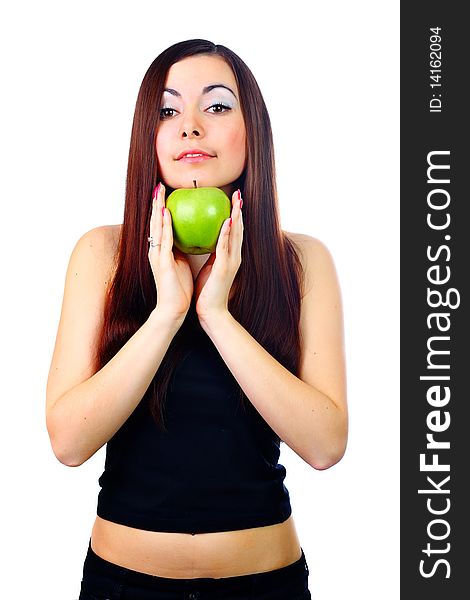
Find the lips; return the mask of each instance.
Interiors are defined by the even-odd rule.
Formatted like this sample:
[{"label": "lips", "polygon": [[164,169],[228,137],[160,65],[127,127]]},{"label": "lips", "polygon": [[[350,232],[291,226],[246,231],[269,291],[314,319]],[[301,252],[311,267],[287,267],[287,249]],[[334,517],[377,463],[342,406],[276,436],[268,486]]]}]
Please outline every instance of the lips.
[{"label": "lips", "polygon": [[175,160],[179,160],[184,157],[188,154],[201,154],[204,156],[213,158],[214,156],[205,151],[201,149],[193,148],[195,149],[187,149],[181,152]]}]

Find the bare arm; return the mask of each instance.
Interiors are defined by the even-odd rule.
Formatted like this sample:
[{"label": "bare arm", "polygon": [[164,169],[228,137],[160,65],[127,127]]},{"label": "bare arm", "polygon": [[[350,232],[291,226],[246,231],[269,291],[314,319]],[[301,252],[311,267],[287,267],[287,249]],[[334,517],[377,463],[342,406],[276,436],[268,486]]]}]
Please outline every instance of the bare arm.
[{"label": "bare arm", "polygon": [[300,324],[301,340],[301,358],[298,377],[292,374],[262,347],[232,316],[226,308],[209,311],[200,319],[203,327],[214,343],[226,364],[255,408],[285,443],[315,469],[326,469],[338,462],[344,454],[347,442],[348,420],[341,295],[334,265],[330,253],[322,243],[308,236],[298,235],[304,249],[304,268],[306,272],[306,289],[302,299]]},{"label": "bare arm", "polygon": [[57,398],[49,396],[49,407],[47,413],[47,425],[54,453],[61,462],[69,466],[78,466],[87,460],[111,438],[127,419],[142,399],[158,368],[179,325],[175,323],[170,323],[155,309],[149,318],[121,349],[103,368],[88,379],[80,383]]}]

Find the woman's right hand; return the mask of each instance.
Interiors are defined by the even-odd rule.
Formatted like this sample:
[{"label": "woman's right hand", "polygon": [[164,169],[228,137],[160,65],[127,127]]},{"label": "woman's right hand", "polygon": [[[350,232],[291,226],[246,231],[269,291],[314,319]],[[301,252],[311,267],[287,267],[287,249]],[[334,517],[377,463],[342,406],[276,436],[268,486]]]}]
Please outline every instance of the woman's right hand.
[{"label": "woman's right hand", "polygon": [[193,277],[189,263],[184,253],[173,247],[173,235],[171,215],[169,210],[165,208],[165,187],[161,183],[158,193],[153,197],[149,236],[154,239],[149,246],[148,255],[157,290],[157,309],[177,319],[183,319],[189,309],[193,293]]}]

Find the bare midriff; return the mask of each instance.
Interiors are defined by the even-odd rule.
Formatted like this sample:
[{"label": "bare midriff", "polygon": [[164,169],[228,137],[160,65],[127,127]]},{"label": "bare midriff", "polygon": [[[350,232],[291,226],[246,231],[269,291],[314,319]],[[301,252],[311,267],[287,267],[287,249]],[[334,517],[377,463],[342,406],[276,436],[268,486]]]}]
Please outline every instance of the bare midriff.
[{"label": "bare midriff", "polygon": [[231,577],[275,570],[291,564],[301,557],[301,549],[292,514],[286,521],[273,525],[233,531],[197,534],[181,533],[155,532],[133,528],[106,520],[97,516],[92,530],[91,543],[92,550],[103,559],[129,569],[152,575],[169,578],[214,578]]}]

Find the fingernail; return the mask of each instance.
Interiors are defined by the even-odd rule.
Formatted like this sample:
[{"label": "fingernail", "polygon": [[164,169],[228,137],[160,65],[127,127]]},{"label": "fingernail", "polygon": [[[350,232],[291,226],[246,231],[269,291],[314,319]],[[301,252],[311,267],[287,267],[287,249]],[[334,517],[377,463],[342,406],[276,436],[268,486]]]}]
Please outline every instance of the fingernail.
[{"label": "fingernail", "polygon": [[240,209],[241,209],[243,205],[243,201],[241,198],[240,200]]},{"label": "fingernail", "polygon": [[238,200],[242,199],[241,198],[241,194],[240,189],[237,190],[238,196]]},{"label": "fingernail", "polygon": [[154,189],[153,194],[153,198],[157,198],[156,197],[158,194],[161,184],[159,183]]},{"label": "fingernail", "polygon": [[230,218],[229,223],[229,227],[231,227],[232,223],[232,218]]}]

